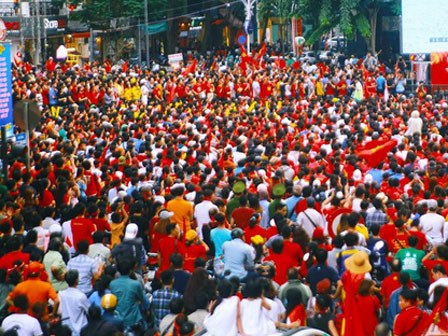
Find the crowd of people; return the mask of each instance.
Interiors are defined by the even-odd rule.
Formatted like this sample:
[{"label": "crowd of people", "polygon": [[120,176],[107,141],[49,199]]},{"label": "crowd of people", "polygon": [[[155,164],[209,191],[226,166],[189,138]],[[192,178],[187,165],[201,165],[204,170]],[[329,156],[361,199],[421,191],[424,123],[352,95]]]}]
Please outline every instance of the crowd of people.
[{"label": "crowd of people", "polygon": [[194,335],[202,331],[207,335],[275,335],[304,325],[334,335],[447,335],[448,267],[447,129],[448,103],[443,92],[430,95],[423,84],[416,91],[407,89],[405,68],[390,69],[369,52],[364,58],[342,57],[320,63],[300,62],[291,56],[271,58],[263,46],[249,56],[241,46],[241,52],[193,56],[178,68],[114,66],[109,62],[70,66],[50,60],[43,67],[13,64],[13,99],[34,99],[41,110],[41,120],[30,136],[29,165],[10,143],[7,176],[0,176],[0,310],[4,335],[125,335]]}]

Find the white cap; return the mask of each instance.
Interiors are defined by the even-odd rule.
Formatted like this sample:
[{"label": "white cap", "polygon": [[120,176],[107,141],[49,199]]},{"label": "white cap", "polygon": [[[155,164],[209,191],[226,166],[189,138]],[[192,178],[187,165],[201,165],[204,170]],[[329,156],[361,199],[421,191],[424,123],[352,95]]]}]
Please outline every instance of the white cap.
[{"label": "white cap", "polygon": [[176,183],[172,185],[171,190],[172,190],[176,189],[181,188],[185,189],[185,184],[183,183]]},{"label": "white cap", "polygon": [[361,181],[362,177],[362,174],[360,170],[358,169],[356,169],[353,173],[353,180],[356,181]]},{"label": "white cap", "polygon": [[159,218],[162,219],[167,219],[171,218],[174,214],[174,212],[171,212],[165,209],[162,209],[159,213]]},{"label": "white cap", "polygon": [[54,233],[58,233],[62,232],[62,227],[58,224],[54,223],[56,224],[52,224],[49,228],[49,232],[50,234]]},{"label": "white cap", "polygon": [[126,228],[124,239],[135,239],[137,235],[138,231],[138,227],[137,224],[133,223],[131,223],[127,225]]},{"label": "white cap", "polygon": [[158,195],[154,197],[154,202],[157,202],[163,204],[161,205],[165,204],[165,198],[163,196],[159,195]]}]

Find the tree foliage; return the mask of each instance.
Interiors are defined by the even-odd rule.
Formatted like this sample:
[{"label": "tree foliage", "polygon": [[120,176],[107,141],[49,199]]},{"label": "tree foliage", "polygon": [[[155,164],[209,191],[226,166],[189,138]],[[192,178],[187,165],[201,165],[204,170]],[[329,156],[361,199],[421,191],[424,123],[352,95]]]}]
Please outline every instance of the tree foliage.
[{"label": "tree foliage", "polygon": [[370,45],[374,44],[374,39],[376,28],[377,16],[380,10],[387,6],[397,15],[400,11],[400,0],[392,0],[388,1],[384,0],[295,0],[297,3],[295,14],[303,18],[307,21],[313,23],[313,30],[307,38],[307,44],[313,44],[323,35],[338,26],[342,33],[349,38],[353,38],[358,32],[368,40]]}]

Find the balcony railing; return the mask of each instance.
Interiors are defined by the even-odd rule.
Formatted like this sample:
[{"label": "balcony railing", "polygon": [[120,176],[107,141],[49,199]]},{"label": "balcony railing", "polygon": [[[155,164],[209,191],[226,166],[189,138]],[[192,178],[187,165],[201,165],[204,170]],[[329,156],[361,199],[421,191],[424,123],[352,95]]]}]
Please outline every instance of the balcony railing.
[{"label": "balcony railing", "polygon": [[[27,3],[29,7],[28,13],[31,17],[37,15],[36,9],[37,7],[39,11],[39,15],[45,16],[52,15],[59,15],[60,11],[59,7],[55,5],[50,1],[43,1],[39,0],[38,5],[35,1]],[[25,12],[21,7],[19,3],[10,2],[6,2],[0,1],[0,17],[5,17],[20,16],[22,15],[27,16]]]}]

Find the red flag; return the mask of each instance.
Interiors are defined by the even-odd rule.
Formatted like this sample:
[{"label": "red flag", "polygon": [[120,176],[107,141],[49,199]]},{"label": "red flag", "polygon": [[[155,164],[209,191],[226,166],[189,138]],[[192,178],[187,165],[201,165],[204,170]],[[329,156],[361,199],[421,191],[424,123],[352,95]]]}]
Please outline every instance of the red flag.
[{"label": "red flag", "polygon": [[372,144],[368,143],[361,148],[357,149],[356,154],[360,157],[366,160],[370,167],[375,167],[382,162],[383,162],[387,155],[391,149],[397,146],[398,142],[394,139],[387,141],[383,143],[380,141],[373,142],[379,145],[371,148]]},{"label": "red flag", "polygon": [[440,330],[444,332],[443,334],[448,333],[448,321],[445,315],[445,311],[447,307],[448,289],[445,289],[441,297],[436,306],[429,317],[425,319],[424,323],[422,323],[423,327],[421,330],[423,336],[428,329],[434,323]]},{"label": "red flag", "polygon": [[263,43],[262,47],[260,49],[257,54],[256,59],[257,61],[258,59],[258,61],[262,59],[267,50],[266,43]]},{"label": "red flag", "polygon": [[197,61],[196,57],[190,64],[190,65],[185,68],[183,75],[185,76],[191,73],[194,74],[196,70]]},{"label": "red flag", "polygon": [[124,72],[124,73],[128,71],[129,67],[129,65],[127,61],[125,61],[122,65],[122,72]]}]

